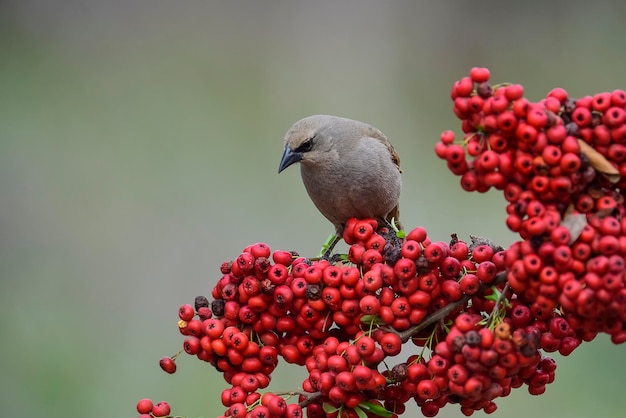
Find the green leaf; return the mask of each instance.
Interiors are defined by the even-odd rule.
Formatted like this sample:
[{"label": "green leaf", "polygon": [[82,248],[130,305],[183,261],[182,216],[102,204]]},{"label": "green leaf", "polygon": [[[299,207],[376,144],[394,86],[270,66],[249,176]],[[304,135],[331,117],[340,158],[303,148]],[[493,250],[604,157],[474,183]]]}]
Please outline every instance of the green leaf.
[{"label": "green leaf", "polygon": [[323,411],[328,414],[331,414],[339,410],[337,408],[333,406],[329,403],[328,402],[324,402],[323,405]]},{"label": "green leaf", "polygon": [[383,406],[377,403],[368,401],[364,401],[359,404],[359,407],[378,416],[383,417],[389,417],[394,414],[383,407]]},{"label": "green leaf", "polygon": [[397,233],[396,234],[397,238],[403,239],[406,238],[406,234],[404,230],[399,230],[395,232]]},{"label": "green leaf", "polygon": [[370,325],[368,324],[372,323],[378,325],[383,325],[384,323],[381,318],[377,315],[363,315],[360,320],[361,323]]},{"label": "green leaf", "polygon": [[501,296],[501,292],[494,286],[490,287],[493,291],[493,293],[483,297],[487,300],[490,300],[496,302]]},{"label": "green leaf", "polygon": [[348,254],[339,254],[339,261],[344,264],[346,264],[350,261],[349,258]]},{"label": "green leaf", "polygon": [[322,248],[319,253],[318,256],[318,257],[322,257],[334,241],[336,237],[336,235],[335,234],[331,234],[327,240],[322,246]]},{"label": "green leaf", "polygon": [[359,418],[368,418],[365,412],[358,406],[357,406],[353,408]]}]

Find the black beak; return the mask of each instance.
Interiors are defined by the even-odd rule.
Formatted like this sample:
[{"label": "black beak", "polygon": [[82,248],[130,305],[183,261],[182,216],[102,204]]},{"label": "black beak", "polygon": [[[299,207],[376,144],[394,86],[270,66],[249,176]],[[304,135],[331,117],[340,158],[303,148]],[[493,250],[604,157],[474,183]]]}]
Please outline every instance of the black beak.
[{"label": "black beak", "polygon": [[291,165],[302,160],[302,153],[293,151],[286,145],[279,165],[278,173],[282,172],[285,169]]}]

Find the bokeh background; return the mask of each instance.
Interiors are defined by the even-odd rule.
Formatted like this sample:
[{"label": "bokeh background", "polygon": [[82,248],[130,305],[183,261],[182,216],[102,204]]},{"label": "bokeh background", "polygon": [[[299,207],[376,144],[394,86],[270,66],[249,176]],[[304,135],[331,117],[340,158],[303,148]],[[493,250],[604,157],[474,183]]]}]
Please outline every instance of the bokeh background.
[{"label": "bokeh background", "polygon": [[[209,291],[218,278],[220,262],[236,257],[245,245],[263,240],[275,249],[294,249],[313,256],[332,229],[309,202],[295,167],[277,176],[284,132],[299,118],[316,113],[329,113],[366,121],[386,132],[401,156],[403,168],[402,220],[407,227],[425,225],[434,239],[447,239],[450,233],[485,235],[507,246],[514,238],[504,227],[504,205],[499,193],[466,194],[431,150],[442,129],[460,130],[449,101],[450,86],[473,66],[489,66],[493,80],[523,83],[528,97],[536,101],[554,86],[565,87],[573,97],[625,87],[626,7],[623,2],[381,1],[276,1],[56,0],[5,0],[0,3],[0,415],[15,417],[133,417],[136,400],[145,397],[170,401],[177,415],[212,417],[224,412],[218,394],[225,386],[216,372],[185,356],[179,360],[179,372],[170,377],[158,370],[157,359],[177,351],[182,341],[176,330],[177,306]],[[542,397],[532,397],[523,389],[500,401],[496,417],[622,417],[625,406],[623,350],[602,337],[558,361],[557,379]],[[274,390],[296,389],[305,375],[294,367],[282,366],[271,383]],[[453,405],[442,410],[441,417],[462,416]]]}]

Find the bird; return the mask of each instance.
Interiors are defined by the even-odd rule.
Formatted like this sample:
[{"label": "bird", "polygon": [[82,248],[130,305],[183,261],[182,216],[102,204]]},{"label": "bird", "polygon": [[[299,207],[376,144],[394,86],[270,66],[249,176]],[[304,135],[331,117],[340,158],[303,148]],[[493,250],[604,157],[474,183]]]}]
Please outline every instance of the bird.
[{"label": "bird", "polygon": [[399,201],[402,184],[399,156],[385,135],[378,129],[366,123],[346,118],[328,115],[313,115],[295,122],[286,133],[284,139],[284,148],[278,169],[279,173],[295,163],[299,163],[303,183],[309,196],[321,214],[335,226],[336,239],[331,248],[335,245],[342,235],[348,218],[373,218],[401,229],[399,221]]}]

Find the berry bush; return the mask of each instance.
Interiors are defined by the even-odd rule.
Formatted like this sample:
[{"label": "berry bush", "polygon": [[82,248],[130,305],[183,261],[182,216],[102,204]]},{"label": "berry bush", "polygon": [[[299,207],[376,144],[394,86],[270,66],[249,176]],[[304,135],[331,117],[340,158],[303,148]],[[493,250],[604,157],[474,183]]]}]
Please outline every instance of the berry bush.
[{"label": "berry bush", "polygon": [[[626,163],[626,92],[620,90],[573,99],[561,87],[551,91],[539,102],[528,101],[520,84],[491,84],[487,68],[473,68],[468,76],[455,82],[451,95],[455,115],[461,120],[462,138],[457,140],[453,131],[444,131],[434,149],[466,191],[502,190],[506,203],[507,225],[520,239],[505,249],[477,236],[466,242],[452,234],[450,242],[433,241],[422,226],[405,233],[379,225],[375,219],[349,219],[343,237],[350,250],[327,259],[301,257],[295,252],[272,250],[264,243],[249,244],[234,260],[221,264],[221,275],[208,297],[201,296],[178,309],[178,328],[184,339],[180,353],[160,359],[160,366],[167,374],[176,372],[176,357],[185,353],[214,368],[230,386],[222,392],[223,417],[246,418],[396,417],[403,413],[408,402],[416,403],[425,417],[435,417],[441,408],[454,403],[466,417],[478,410],[493,414],[497,398],[507,396],[513,389],[524,387],[532,395],[542,394],[555,377],[556,361],[545,353],[571,354],[581,343],[592,341],[599,332],[609,334],[613,344],[626,342],[626,224],[624,202]],[[300,390],[283,393],[265,391],[280,360],[306,368],[307,373]],[[140,418],[170,416],[170,404],[143,399],[136,404]]]}]

